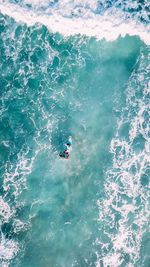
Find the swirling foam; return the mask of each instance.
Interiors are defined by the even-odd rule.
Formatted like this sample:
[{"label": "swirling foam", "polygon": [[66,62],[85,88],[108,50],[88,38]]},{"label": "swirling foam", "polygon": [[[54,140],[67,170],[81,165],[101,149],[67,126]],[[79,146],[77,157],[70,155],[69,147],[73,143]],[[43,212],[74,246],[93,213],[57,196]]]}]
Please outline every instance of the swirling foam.
[{"label": "swirling foam", "polygon": [[[12,17],[18,22],[23,22],[30,26],[38,23],[45,25],[52,32],[60,32],[63,36],[67,36],[79,34],[89,36],[89,37],[93,36],[98,39],[102,39],[104,38],[109,41],[113,41],[119,36],[125,36],[126,34],[139,36],[145,43],[150,44],[150,30],[149,25],[145,25],[131,18],[125,18],[123,12],[117,9],[112,14],[107,12],[103,14],[98,14],[91,11],[86,13],[81,16],[66,16],[66,9],[69,15],[70,11],[70,3],[67,10],[67,2],[63,3],[66,8],[57,7],[53,9],[49,8],[45,11],[39,12],[37,7],[40,7],[39,1],[34,1],[30,7],[22,6],[16,5],[5,1],[0,4],[0,9],[2,13]],[[92,7],[89,8],[92,10]]]},{"label": "swirling foam", "polygon": [[[150,130],[148,124],[148,116],[146,116],[149,108],[148,103],[150,90],[149,85],[150,79],[148,73],[149,73],[148,58],[148,52],[146,53],[142,52],[134,72],[131,77],[126,93],[127,97],[127,105],[124,109],[118,123],[116,137],[112,139],[110,151],[113,155],[113,167],[109,172],[108,170],[105,186],[106,199],[97,202],[100,210],[99,220],[103,227],[101,230],[105,236],[106,242],[103,242],[103,236],[96,242],[101,245],[102,257],[98,256],[97,266],[103,261],[104,266],[118,267],[128,259],[131,267],[135,266],[140,257],[140,253],[142,238],[148,228],[149,216],[149,194],[148,189],[149,185],[148,176],[143,182],[143,174],[146,178],[150,165],[150,157],[149,159],[150,149],[149,145],[150,141]],[[124,130],[128,125],[128,130],[124,131]]]},{"label": "swirling foam", "polygon": [[2,233],[0,241],[0,261],[1,267],[6,267],[10,266],[9,263],[10,259],[11,261],[17,253],[19,248],[18,243],[13,240],[10,240],[6,238],[5,237]]}]

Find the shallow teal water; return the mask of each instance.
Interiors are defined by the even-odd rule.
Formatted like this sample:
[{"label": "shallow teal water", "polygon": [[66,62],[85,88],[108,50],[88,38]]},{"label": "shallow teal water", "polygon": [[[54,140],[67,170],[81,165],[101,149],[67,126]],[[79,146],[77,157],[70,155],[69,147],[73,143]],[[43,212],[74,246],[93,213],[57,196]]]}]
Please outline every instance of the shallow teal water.
[{"label": "shallow teal water", "polygon": [[[1,173],[2,177],[1,186],[1,241],[3,240],[3,251],[0,257],[2,266],[40,267],[101,266],[141,266],[148,267],[149,258],[146,235],[148,219],[145,213],[147,209],[147,194],[145,190],[148,184],[147,153],[147,141],[148,136],[147,119],[148,95],[146,90],[148,83],[148,47],[137,37],[130,37],[118,38],[115,42],[98,41],[94,38],[79,36],[64,38],[58,34],[50,34],[45,26],[36,25],[32,27],[17,24],[10,18],[1,16],[1,25],[2,37],[0,41],[1,55],[0,100],[1,104],[0,149]],[[58,155],[66,139],[70,134],[73,139],[73,148],[70,159],[66,161],[59,159]],[[139,221],[142,215],[143,221]]]}]

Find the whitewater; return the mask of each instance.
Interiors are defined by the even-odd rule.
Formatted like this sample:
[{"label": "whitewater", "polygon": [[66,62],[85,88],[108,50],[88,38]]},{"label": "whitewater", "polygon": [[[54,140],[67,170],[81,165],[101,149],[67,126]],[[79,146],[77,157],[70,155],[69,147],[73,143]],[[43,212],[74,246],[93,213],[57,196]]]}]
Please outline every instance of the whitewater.
[{"label": "whitewater", "polygon": [[[0,267],[137,267],[150,267],[149,249],[150,245],[149,223],[150,219],[150,199],[149,188],[150,166],[150,40],[150,6],[149,1],[126,1],[114,0],[110,1],[68,0],[47,0],[43,1],[35,0],[2,0],[0,4],[0,173]],[[69,135],[73,141],[71,155],[68,160],[60,159],[59,154]]]}]

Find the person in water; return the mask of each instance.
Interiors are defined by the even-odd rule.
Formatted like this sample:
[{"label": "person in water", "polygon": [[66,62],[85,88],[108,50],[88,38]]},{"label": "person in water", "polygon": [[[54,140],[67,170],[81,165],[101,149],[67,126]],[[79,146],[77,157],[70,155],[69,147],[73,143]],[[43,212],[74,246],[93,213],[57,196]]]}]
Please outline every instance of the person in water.
[{"label": "person in water", "polygon": [[64,158],[67,159],[70,157],[70,152],[72,149],[71,144],[72,146],[72,139],[70,135],[65,145],[65,148],[63,152],[60,152],[59,156]]}]

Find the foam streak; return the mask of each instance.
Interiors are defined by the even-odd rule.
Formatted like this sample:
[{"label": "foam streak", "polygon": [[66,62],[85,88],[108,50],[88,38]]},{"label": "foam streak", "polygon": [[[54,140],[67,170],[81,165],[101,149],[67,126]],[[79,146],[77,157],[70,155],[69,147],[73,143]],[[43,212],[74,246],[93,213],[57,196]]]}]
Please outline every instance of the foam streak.
[{"label": "foam streak", "polygon": [[29,10],[26,9],[13,4],[1,3],[0,5],[0,9],[2,13],[9,16],[14,18],[18,23],[23,22],[30,26],[34,25],[35,23],[39,23],[44,25],[52,32],[58,32],[66,37],[69,36],[78,34],[85,35],[91,37],[95,37],[98,39],[102,39],[104,38],[109,41],[113,41],[120,36],[124,36],[127,34],[133,36],[139,36],[146,44],[150,44],[149,26],[143,25],[132,20],[125,21],[121,20],[121,14],[111,15],[107,13],[101,16],[93,13],[93,16],[90,16],[85,19],[84,17],[76,18],[72,17],[72,18],[65,17],[57,13],[47,14],[40,14],[33,9]]}]

